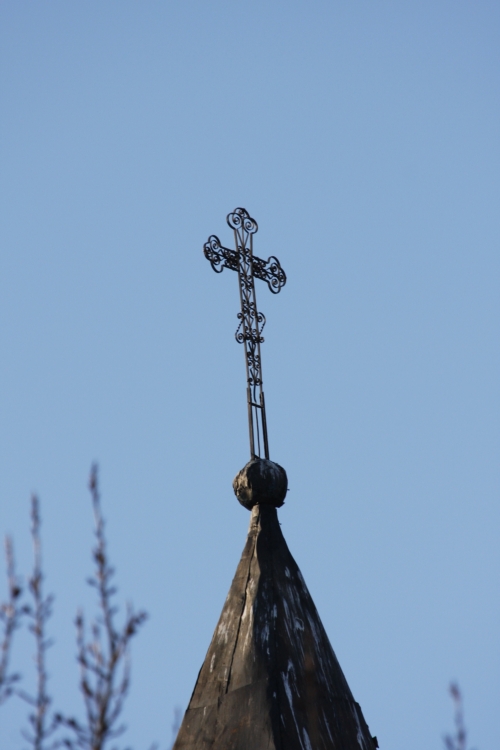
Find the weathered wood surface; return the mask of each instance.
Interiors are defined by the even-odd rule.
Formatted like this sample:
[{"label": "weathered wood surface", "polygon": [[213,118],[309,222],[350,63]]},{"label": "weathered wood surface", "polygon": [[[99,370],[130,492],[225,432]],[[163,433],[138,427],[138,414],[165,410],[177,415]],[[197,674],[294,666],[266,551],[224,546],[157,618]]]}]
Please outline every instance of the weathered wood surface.
[{"label": "weathered wood surface", "polygon": [[257,505],[253,508],[248,539],[174,746],[174,750],[321,750],[372,750],[375,746],[359,706],[354,700],[299,569],[289,551],[281,531],[275,507]]}]

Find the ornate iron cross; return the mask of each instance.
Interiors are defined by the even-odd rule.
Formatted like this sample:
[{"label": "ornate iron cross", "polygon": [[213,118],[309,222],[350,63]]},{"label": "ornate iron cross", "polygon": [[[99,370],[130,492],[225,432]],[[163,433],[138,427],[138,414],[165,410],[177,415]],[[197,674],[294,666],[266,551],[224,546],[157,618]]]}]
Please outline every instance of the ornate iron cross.
[{"label": "ornate iron cross", "polygon": [[254,281],[255,277],[267,282],[272,293],[278,294],[286,282],[286,276],[277,258],[272,256],[266,261],[253,256],[253,235],[259,230],[256,222],[244,208],[238,208],[227,216],[227,223],[234,231],[236,251],[223,247],[218,237],[212,234],[204,246],[204,253],[215,272],[220,273],[227,268],[238,272],[241,307],[241,311],[237,316],[240,322],[235,334],[237,342],[244,344],[247,379],[247,392],[250,450],[252,458],[260,457],[263,449],[265,459],[269,459],[269,449],[262,375],[260,344],[264,342],[262,332],[266,322],[265,316],[257,311]]}]

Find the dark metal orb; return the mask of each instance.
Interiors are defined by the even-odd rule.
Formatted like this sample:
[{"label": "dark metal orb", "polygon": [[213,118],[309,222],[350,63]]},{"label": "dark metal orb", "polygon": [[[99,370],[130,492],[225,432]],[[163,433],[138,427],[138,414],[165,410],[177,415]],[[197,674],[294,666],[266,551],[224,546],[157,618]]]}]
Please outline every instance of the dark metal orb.
[{"label": "dark metal orb", "polygon": [[267,459],[253,458],[246,465],[236,476],[233,482],[233,489],[240,503],[250,511],[258,503],[280,508],[284,503],[288,487],[288,482],[285,470],[279,465]]}]

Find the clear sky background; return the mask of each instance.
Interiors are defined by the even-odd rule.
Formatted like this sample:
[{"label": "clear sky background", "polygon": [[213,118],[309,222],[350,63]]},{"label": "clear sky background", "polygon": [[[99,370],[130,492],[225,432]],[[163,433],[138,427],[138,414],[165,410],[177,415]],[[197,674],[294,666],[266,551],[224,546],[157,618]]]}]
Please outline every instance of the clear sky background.
[{"label": "clear sky background", "polygon": [[[383,750],[442,748],[442,735],[453,728],[448,683],[456,678],[462,687],[471,743],[479,750],[498,748],[500,683],[499,526],[499,335],[500,3],[477,0],[308,0],[141,2],[0,2],[1,111],[0,334],[0,532],[14,535],[19,568],[25,576],[30,568],[29,497],[36,490],[42,502],[46,590],[56,594],[49,667],[55,708],[81,714],[73,621],[78,605],[95,612],[85,578],[91,573],[92,515],[86,484],[91,461],[100,463],[104,510],[121,603],[131,600],[151,616],[133,647],[133,687],[126,708],[127,742],[137,750],[170,742],[174,707],[186,707],[245,541],[249,515],[235,500],[230,482],[248,458],[243,349],[234,340],[239,303],[236,276],[228,270],[216,277],[201,251],[210,233],[231,244],[226,214],[241,205],[260,223],[254,250],[262,257],[277,254],[289,278],[278,297],[259,282],[257,302],[268,318],[262,356],[272,457],[288,471],[290,491],[280,517],[287,542],[304,575],[347,680]],[[19,733],[28,708],[15,698],[0,712],[0,747],[11,750],[26,746]],[[30,639],[20,634],[14,656],[27,690],[33,683]]]}]

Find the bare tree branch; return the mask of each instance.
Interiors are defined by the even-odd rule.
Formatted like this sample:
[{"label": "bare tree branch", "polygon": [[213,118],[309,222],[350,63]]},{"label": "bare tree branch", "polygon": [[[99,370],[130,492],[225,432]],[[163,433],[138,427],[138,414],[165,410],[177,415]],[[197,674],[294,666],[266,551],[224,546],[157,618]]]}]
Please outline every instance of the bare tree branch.
[{"label": "bare tree branch", "polygon": [[450,694],[454,703],[455,711],[455,735],[446,735],[444,738],[444,743],[447,750],[467,750],[467,733],[464,721],[463,702],[461,690],[457,682],[451,682],[449,689]]},{"label": "bare tree branch", "polygon": [[0,622],[2,629],[0,648],[0,706],[13,694],[15,684],[19,681],[20,675],[16,673],[9,673],[9,663],[11,652],[14,632],[20,626],[24,609],[20,604],[22,589],[15,571],[15,563],[12,540],[8,535],[5,539],[5,548],[8,588],[8,600],[0,605]]},{"label": "bare tree branch", "polygon": [[183,714],[181,707],[174,707],[174,717],[173,722],[171,727],[172,729],[172,740],[170,750],[172,750],[180,728],[182,720]]},{"label": "bare tree branch", "polygon": [[86,716],[85,724],[74,718],[58,716],[58,721],[71,731],[72,736],[64,739],[62,744],[71,750],[105,750],[110,741],[121,735],[125,728],[119,720],[130,685],[130,641],[148,616],[142,611],[135,613],[131,606],[127,606],[125,621],[120,629],[115,625],[116,607],[112,601],[117,591],[112,581],[115,572],[109,561],[98,483],[98,471],[95,465],[91,469],[89,485],[94,513],[96,543],[92,553],[96,572],[87,582],[96,589],[100,613],[91,626],[91,639],[86,642],[86,628],[83,612],[78,611],[75,622],[77,633],[77,659],[80,669],[80,688],[83,698]]},{"label": "bare tree branch", "polygon": [[[28,717],[30,728],[22,732],[23,736],[35,750],[46,750],[47,746],[45,742],[54,732],[56,728],[55,720],[50,721],[49,710],[52,701],[47,691],[48,674],[46,668],[46,653],[52,644],[52,640],[46,637],[46,625],[52,613],[53,595],[43,597],[43,583],[44,577],[42,567],[41,540],[40,532],[41,522],[38,497],[33,494],[31,502],[31,531],[34,554],[33,572],[29,580],[28,588],[33,600],[33,604],[26,607],[26,612],[31,621],[29,629],[35,638],[36,648],[34,659],[36,667],[37,684],[35,697],[23,691],[17,692],[34,710]],[[56,747],[53,743],[50,747]]]}]

